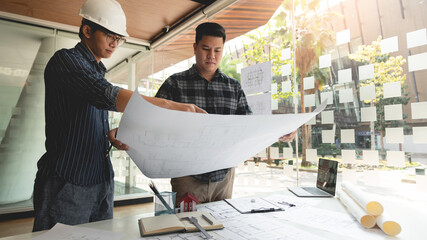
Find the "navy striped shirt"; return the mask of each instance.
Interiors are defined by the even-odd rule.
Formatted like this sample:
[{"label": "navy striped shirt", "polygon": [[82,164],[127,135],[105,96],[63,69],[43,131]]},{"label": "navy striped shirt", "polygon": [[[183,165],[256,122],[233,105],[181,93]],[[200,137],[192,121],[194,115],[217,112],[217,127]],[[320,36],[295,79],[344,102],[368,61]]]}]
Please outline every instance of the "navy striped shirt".
[{"label": "navy striped shirt", "polygon": [[46,152],[38,162],[38,169],[37,178],[57,177],[77,185],[86,186],[101,183],[114,177],[111,162],[107,154],[109,143],[107,135],[109,130],[108,115],[108,110],[116,111],[115,103],[119,92],[121,88],[113,85],[104,78],[106,69],[102,62],[98,63],[88,48],[83,43],[78,43],[75,48],[58,50],[49,61],[45,70],[45,116]]},{"label": "navy striped shirt", "polygon": [[[172,100],[178,102],[194,104],[211,114],[234,115],[245,115],[253,113],[247,103],[245,94],[241,87],[240,83],[236,80],[225,75],[218,69],[214,77],[211,81],[207,81],[197,70],[194,64],[189,70],[174,74],[167,79],[165,81],[157,92],[156,97]],[[230,169],[223,169],[198,175],[193,175],[193,177],[202,182],[215,182],[222,181]]]}]

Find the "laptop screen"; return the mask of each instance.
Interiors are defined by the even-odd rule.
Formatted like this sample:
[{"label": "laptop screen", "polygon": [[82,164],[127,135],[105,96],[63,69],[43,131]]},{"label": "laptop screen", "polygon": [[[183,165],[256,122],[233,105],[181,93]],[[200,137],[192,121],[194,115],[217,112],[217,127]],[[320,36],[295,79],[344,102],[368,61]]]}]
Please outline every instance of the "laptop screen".
[{"label": "laptop screen", "polygon": [[317,187],[335,196],[336,180],[337,180],[338,162],[336,161],[321,158],[319,159],[318,168],[317,183]]}]

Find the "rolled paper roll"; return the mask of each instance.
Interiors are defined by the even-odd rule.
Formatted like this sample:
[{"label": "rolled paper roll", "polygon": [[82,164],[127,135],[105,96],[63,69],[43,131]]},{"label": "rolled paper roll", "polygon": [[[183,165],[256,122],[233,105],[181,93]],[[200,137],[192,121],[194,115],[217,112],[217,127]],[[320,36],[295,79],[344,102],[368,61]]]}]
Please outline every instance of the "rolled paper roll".
[{"label": "rolled paper roll", "polygon": [[381,215],[376,217],[377,224],[383,231],[383,232],[387,234],[387,235],[394,236],[398,235],[401,231],[401,227],[400,224],[394,221],[389,219],[388,217],[384,215]]},{"label": "rolled paper roll", "polygon": [[355,187],[351,184],[347,182],[343,182],[341,185],[342,189],[358,204],[364,209],[368,212],[367,213],[374,216],[378,216],[382,214],[384,210],[382,204],[377,201],[373,200],[371,196],[370,195],[363,192]]},{"label": "rolled paper roll", "polygon": [[354,218],[356,218],[359,222],[359,223],[366,228],[370,228],[374,227],[377,221],[375,217],[371,215],[370,215],[359,205],[343,191],[341,189],[336,192],[336,193],[339,199],[343,205],[347,208]]}]

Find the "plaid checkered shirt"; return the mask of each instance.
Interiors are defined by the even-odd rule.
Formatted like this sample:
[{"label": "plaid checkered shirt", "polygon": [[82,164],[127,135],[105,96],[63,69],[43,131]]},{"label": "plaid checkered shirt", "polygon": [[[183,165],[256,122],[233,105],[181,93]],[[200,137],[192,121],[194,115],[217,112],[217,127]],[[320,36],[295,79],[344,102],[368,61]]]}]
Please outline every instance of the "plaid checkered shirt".
[{"label": "plaid checkered shirt", "polygon": [[[243,89],[238,81],[225,75],[218,69],[214,77],[211,81],[207,81],[197,70],[194,64],[189,70],[174,74],[165,81],[157,92],[156,97],[172,100],[177,102],[194,104],[211,114],[234,115],[244,115],[253,114],[247,102]],[[230,169],[229,168],[192,176],[202,182],[215,182],[222,181]]]}]

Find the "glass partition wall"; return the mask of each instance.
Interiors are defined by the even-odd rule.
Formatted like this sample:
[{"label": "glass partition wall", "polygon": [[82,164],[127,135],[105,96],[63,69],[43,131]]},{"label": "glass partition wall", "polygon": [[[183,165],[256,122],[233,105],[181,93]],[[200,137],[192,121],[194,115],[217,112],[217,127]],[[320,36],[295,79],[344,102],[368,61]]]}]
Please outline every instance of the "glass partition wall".
[{"label": "glass partition wall", "polygon": [[[381,187],[387,192],[398,192],[420,197],[427,189],[425,170],[427,162],[427,85],[423,82],[427,74],[427,40],[425,14],[427,7],[427,1],[350,0],[292,1],[286,0],[271,19],[267,25],[226,43],[220,70],[240,81],[246,81],[241,75],[242,69],[258,64],[270,63],[271,73],[271,88],[268,92],[247,95],[255,114],[279,114],[312,112],[323,100],[328,104],[325,110],[298,130],[298,137],[290,143],[277,142],[237,167],[234,191],[234,197],[248,196],[259,193],[285,190],[290,185],[315,185],[318,157],[339,161],[338,185],[344,180],[363,185]],[[1,20],[0,30],[5,33],[1,41],[0,90],[0,120],[0,212],[5,213],[32,209],[32,190],[36,169],[36,162],[44,152],[44,98],[43,71],[48,60],[56,49],[73,47],[78,41],[77,35],[61,33],[52,29],[32,27]],[[193,57],[172,66],[162,63],[165,59],[173,57],[173,52],[164,51],[160,48],[148,51],[125,45],[115,53],[115,58],[103,61],[109,70],[107,78],[110,82],[132,90],[137,89],[141,94],[153,96],[166,78],[174,73],[188,69],[195,62]],[[112,148],[111,158],[115,172],[116,190],[116,200],[147,196],[149,179],[143,175],[126,153]],[[154,179],[160,191],[170,190],[169,179]],[[119,126],[122,114],[110,112],[110,123],[112,128]],[[258,110],[255,99],[263,94],[268,97],[262,101],[264,113]],[[163,70],[155,71],[155,63],[160,63]]]}]

